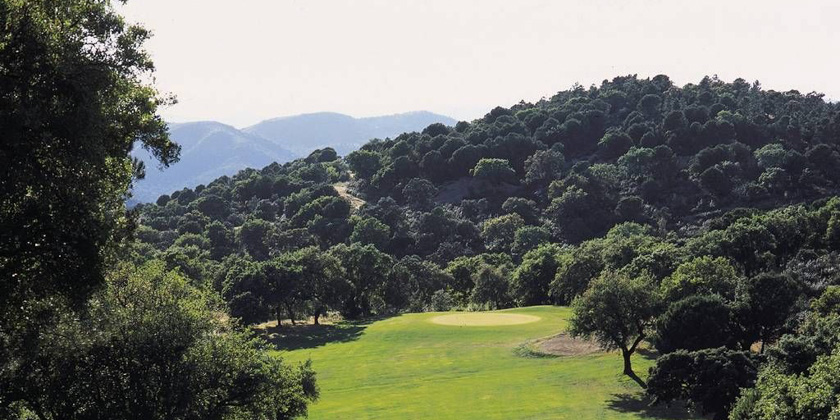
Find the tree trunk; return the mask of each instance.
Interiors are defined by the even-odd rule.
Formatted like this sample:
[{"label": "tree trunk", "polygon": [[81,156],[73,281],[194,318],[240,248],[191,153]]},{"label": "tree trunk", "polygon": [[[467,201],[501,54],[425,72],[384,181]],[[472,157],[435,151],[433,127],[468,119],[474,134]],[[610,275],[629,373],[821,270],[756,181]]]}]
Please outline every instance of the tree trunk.
[{"label": "tree trunk", "polygon": [[319,318],[321,315],[322,310],[323,309],[319,308],[315,311],[314,316],[314,325],[320,325],[319,322]]},{"label": "tree trunk", "polygon": [[288,304],[286,304],[287,313],[290,319],[292,325],[296,325],[295,322],[295,315],[292,306]]},{"label": "tree trunk", "polygon": [[278,306],[276,309],[277,327],[280,328],[282,324],[283,312],[282,307],[278,305]]},{"label": "tree trunk", "polygon": [[631,362],[631,358],[633,351],[626,348],[621,348],[624,364],[624,369],[623,373],[632,379],[644,389],[648,388],[647,387],[644,381],[636,375],[632,368]]}]

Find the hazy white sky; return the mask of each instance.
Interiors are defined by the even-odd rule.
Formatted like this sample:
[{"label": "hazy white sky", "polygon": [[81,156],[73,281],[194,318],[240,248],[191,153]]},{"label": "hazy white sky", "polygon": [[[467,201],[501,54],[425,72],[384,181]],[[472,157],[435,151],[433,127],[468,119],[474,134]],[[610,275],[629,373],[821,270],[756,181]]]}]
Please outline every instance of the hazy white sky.
[{"label": "hazy white sky", "polygon": [[761,81],[765,88],[824,92],[829,98],[840,99],[840,1],[770,0],[685,1],[681,0],[591,0],[569,1],[518,0],[369,0],[132,0],[123,9],[130,21],[141,22],[156,34],[148,45],[157,65],[157,86],[178,96],[180,104],[163,111],[168,121],[215,120],[242,127],[270,117],[320,111],[336,111],[360,117],[426,109],[467,120],[479,117],[496,105],[510,106],[522,99],[530,102],[580,83],[585,86],[619,75],[634,74],[647,78],[663,72],[680,84],[699,81],[703,75],[717,74],[727,82],[737,77]]}]

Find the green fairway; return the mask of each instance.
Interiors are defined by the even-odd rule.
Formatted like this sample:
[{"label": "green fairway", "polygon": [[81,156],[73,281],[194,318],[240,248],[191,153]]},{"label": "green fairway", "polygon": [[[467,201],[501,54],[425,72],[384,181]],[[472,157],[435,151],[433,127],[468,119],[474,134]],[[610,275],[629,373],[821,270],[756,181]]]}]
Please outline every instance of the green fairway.
[{"label": "green fairway", "polygon": [[[288,362],[312,359],[321,391],[321,400],[310,407],[310,418],[315,419],[589,419],[622,418],[678,418],[681,413],[647,408],[637,384],[621,375],[621,359],[616,353],[569,357],[524,357],[514,350],[525,341],[555,334],[564,330],[570,312],[568,308],[542,306],[499,311],[504,314],[518,314],[539,317],[536,321],[512,325],[480,326],[444,325],[431,321],[443,313],[408,314],[367,324],[345,324],[338,326],[306,327],[279,341],[282,355]],[[641,356],[635,356],[634,368],[643,378],[652,362]]]}]

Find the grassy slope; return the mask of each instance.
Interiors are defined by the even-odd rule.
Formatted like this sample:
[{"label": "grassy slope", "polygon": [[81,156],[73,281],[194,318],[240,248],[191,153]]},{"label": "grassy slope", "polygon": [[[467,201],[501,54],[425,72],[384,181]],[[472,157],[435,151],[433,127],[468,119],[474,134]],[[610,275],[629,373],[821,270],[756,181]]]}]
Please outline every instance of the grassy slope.
[{"label": "grassy slope", "polygon": [[[310,408],[310,419],[352,419],[369,418],[392,419],[545,419],[674,418],[678,413],[647,410],[641,400],[638,386],[621,375],[621,359],[616,353],[560,358],[526,358],[515,355],[513,349],[526,340],[552,335],[564,329],[569,308],[547,307],[518,308],[508,312],[536,315],[542,318],[539,322],[519,325],[492,327],[463,327],[432,324],[429,319],[439,314],[409,314],[372,323],[367,328],[344,326],[345,330],[333,331],[331,338],[339,337],[342,342],[331,342],[321,346],[316,334],[299,341],[292,338],[285,342],[288,347],[308,347],[279,352],[289,361],[313,360],[322,394],[321,400]],[[634,362],[637,373],[645,373],[652,362],[638,355]]]}]

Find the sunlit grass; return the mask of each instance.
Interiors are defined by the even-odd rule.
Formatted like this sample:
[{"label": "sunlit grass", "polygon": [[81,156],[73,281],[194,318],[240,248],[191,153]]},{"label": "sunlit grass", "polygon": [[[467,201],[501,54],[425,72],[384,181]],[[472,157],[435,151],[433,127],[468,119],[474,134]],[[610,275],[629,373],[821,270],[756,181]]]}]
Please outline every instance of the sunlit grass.
[{"label": "sunlit grass", "polygon": [[[289,361],[302,361],[311,357],[321,388],[321,400],[310,408],[310,418],[317,419],[547,419],[680,418],[683,412],[647,408],[638,385],[621,375],[622,363],[618,354],[598,354],[573,357],[539,358],[521,356],[515,349],[528,340],[555,334],[564,330],[570,312],[568,308],[542,306],[516,309],[501,312],[537,316],[540,320],[524,324],[495,326],[450,326],[431,322],[439,313],[408,314],[363,325],[346,324],[329,327],[322,339],[318,327],[308,327],[302,338],[291,337],[280,342],[288,351],[277,352]],[[637,355],[634,360],[636,371],[644,375],[653,361]]]}]

